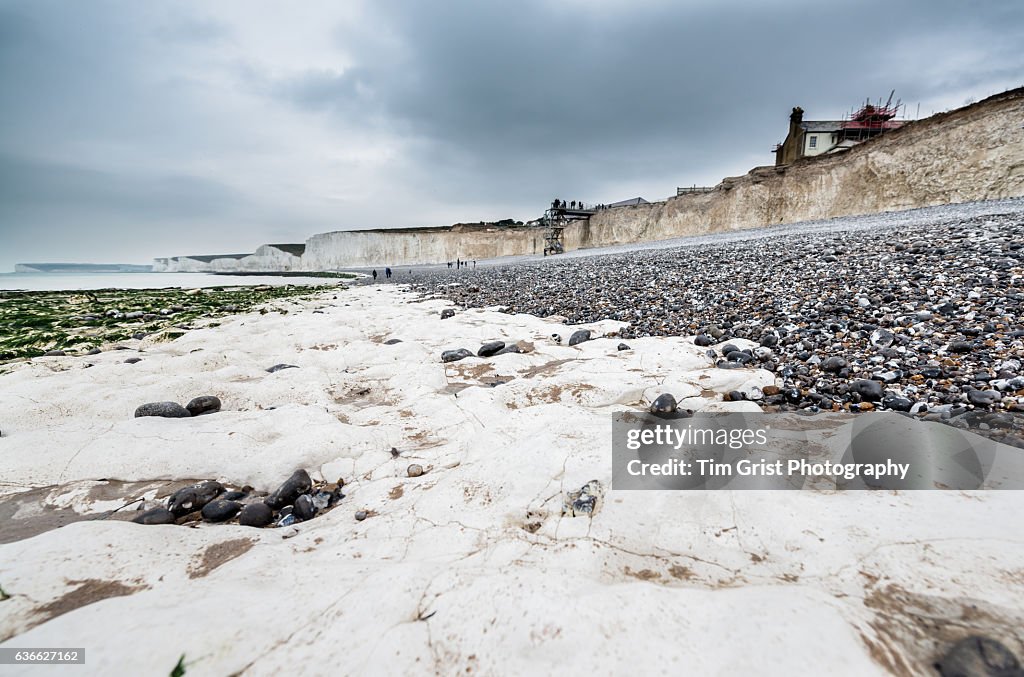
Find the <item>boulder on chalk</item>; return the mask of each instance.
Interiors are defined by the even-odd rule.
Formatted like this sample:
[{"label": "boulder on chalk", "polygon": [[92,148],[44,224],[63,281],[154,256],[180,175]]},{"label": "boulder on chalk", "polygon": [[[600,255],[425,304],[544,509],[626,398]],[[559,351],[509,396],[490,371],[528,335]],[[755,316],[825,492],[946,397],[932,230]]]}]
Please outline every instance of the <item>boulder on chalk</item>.
[{"label": "boulder on chalk", "polygon": [[292,505],[299,496],[308,492],[312,486],[312,482],[307,472],[303,469],[298,469],[280,486],[263,501],[272,509],[279,510],[285,506]]},{"label": "boulder on chalk", "polygon": [[467,349],[461,348],[463,349],[447,350],[442,352],[441,358],[443,363],[455,362],[473,356],[473,353]]},{"label": "boulder on chalk", "polygon": [[186,408],[175,402],[168,401],[149,403],[141,405],[135,410],[134,417],[188,418],[192,415]]},{"label": "boulder on chalk", "polygon": [[591,330],[576,330],[569,338],[568,345],[572,346],[591,340]]},{"label": "boulder on chalk", "polygon": [[269,525],[273,520],[273,510],[264,503],[254,503],[243,506],[239,514],[239,524],[243,526],[247,526],[259,528]]},{"label": "boulder on chalk", "polygon": [[221,409],[221,401],[216,396],[207,395],[193,398],[185,407],[193,417],[208,413],[216,412]]},{"label": "boulder on chalk", "polygon": [[202,516],[204,520],[212,522],[223,522],[228,520],[235,516],[242,508],[242,504],[236,501],[221,499],[217,499],[212,501],[204,506],[201,511]]},{"label": "boulder on chalk", "polygon": [[500,341],[493,341],[483,344],[476,354],[480,357],[488,357],[496,355],[505,347],[505,342],[498,340]]},{"label": "boulder on chalk", "polygon": [[157,507],[145,511],[133,518],[132,522],[139,524],[150,525],[175,524],[176,519],[173,513],[164,507]]}]

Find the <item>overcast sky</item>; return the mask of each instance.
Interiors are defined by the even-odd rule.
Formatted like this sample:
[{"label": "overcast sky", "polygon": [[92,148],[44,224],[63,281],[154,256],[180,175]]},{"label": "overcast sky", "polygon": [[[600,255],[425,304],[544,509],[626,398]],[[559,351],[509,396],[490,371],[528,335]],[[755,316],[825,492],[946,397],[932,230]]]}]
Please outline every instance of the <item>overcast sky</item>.
[{"label": "overcast sky", "polygon": [[0,273],[26,261],[149,262],[154,256],[249,252],[263,242],[301,242],[316,232],[359,228],[440,225],[461,221],[536,218],[553,197],[608,202],[640,195],[653,201],[674,194],[677,185],[710,184],[775,160],[771,148],[785,136],[790,108],[801,104],[808,119],[837,119],[866,98],[887,97],[891,90],[921,116],[1024,84],[1024,1],[892,0],[835,4],[797,0],[517,0],[513,2],[360,0],[286,2],[149,0],[0,0]]}]

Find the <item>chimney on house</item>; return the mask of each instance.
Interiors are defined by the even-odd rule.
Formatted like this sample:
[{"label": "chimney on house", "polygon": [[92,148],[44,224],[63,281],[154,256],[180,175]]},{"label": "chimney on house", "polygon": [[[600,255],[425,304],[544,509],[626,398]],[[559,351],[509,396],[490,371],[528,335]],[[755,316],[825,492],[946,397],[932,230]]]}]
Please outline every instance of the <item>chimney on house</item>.
[{"label": "chimney on house", "polygon": [[789,130],[790,138],[796,138],[796,136],[799,132],[799,125],[802,123],[804,110],[800,107],[794,107],[790,116],[790,128]]}]

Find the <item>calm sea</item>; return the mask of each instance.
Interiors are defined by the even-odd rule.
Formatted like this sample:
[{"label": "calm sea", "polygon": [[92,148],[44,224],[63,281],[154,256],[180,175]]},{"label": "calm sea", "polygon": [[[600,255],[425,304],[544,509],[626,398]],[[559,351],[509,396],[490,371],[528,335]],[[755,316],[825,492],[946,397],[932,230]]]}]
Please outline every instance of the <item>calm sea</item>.
[{"label": "calm sea", "polygon": [[197,273],[0,273],[0,290],[21,290],[44,291],[117,288],[122,289],[153,289],[173,287],[189,288],[227,286],[282,285],[289,284],[324,285],[342,281],[330,278],[265,276],[234,276]]}]

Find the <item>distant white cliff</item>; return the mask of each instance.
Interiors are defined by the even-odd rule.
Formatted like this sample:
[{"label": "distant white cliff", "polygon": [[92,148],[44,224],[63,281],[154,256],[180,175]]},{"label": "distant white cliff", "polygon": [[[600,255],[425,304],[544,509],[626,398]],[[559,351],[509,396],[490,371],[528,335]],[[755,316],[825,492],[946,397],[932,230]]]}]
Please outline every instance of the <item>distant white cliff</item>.
[{"label": "distant white cliff", "polygon": [[153,272],[277,272],[297,270],[305,248],[305,244],[269,244],[260,246],[253,254],[200,255],[182,256],[154,259]]}]

